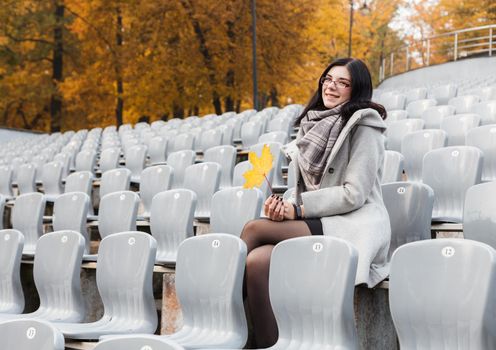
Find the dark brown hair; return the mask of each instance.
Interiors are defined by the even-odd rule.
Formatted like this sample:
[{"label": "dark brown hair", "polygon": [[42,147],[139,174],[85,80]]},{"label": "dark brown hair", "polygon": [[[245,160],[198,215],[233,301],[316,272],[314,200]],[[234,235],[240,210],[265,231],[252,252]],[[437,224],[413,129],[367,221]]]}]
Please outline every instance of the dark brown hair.
[{"label": "dark brown hair", "polygon": [[332,62],[323,72],[319,80],[318,88],[299,117],[295,120],[295,125],[299,125],[302,119],[309,110],[325,110],[326,108],[322,99],[322,85],[320,82],[322,77],[325,77],[330,69],[335,66],[343,66],[347,68],[351,77],[351,95],[350,100],[343,105],[341,111],[341,115],[344,119],[346,123],[352,115],[359,109],[370,108],[375,109],[384,120],[387,115],[385,108],[381,105],[371,101],[373,85],[370,73],[364,62],[358,59],[352,58],[339,58]]}]

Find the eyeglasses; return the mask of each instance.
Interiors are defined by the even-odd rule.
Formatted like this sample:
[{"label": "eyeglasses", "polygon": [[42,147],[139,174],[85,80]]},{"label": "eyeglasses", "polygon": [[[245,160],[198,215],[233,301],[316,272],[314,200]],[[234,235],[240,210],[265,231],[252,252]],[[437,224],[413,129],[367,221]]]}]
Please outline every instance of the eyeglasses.
[{"label": "eyeglasses", "polygon": [[330,86],[331,83],[334,83],[336,88],[341,89],[345,89],[350,87],[350,83],[347,82],[342,80],[333,80],[332,77],[328,76],[325,76],[320,78],[320,84],[322,84],[324,88]]}]

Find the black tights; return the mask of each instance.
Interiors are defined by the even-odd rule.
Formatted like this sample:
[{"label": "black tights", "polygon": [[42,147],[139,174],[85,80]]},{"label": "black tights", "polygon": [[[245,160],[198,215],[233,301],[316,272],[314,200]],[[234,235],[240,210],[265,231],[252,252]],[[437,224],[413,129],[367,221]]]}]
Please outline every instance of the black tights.
[{"label": "black tights", "polygon": [[277,341],[278,333],[276,321],[270,304],[269,295],[269,273],[270,257],[273,249],[276,244],[286,239],[312,235],[306,223],[300,220],[288,220],[279,222],[266,219],[259,219],[248,222],[243,229],[241,235],[241,239],[246,243],[248,255],[247,257],[245,281],[245,288],[248,304],[248,311],[250,314],[253,325],[254,338],[257,347],[263,348],[271,346]]}]

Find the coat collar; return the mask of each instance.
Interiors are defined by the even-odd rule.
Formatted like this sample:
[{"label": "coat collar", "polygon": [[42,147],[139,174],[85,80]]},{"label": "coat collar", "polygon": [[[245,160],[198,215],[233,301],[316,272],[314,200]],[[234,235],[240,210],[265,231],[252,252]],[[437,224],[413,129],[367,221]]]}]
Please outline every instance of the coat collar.
[{"label": "coat collar", "polygon": [[[330,167],[330,166],[336,155],[341,148],[344,142],[353,129],[357,125],[364,125],[379,128],[384,132],[386,129],[386,125],[382,118],[376,110],[369,108],[356,111],[350,118],[340,133],[335,143],[327,161],[325,166],[324,173],[325,175]],[[296,178],[299,179],[301,175],[300,174],[297,158],[296,156],[294,160],[295,164]],[[297,189],[299,186],[297,183]]]},{"label": "coat collar", "polygon": [[350,118],[340,133],[326,163],[326,166],[324,170],[324,174],[326,173],[337,153],[348,136],[356,125],[364,125],[379,128],[385,131],[386,125],[376,110],[369,108],[356,111]]}]

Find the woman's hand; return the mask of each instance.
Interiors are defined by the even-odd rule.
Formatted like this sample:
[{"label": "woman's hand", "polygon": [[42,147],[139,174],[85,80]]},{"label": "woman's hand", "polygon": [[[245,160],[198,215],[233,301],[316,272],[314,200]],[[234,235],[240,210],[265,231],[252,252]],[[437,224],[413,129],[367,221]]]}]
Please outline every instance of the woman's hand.
[{"label": "woman's hand", "polygon": [[297,214],[294,211],[294,206],[289,202],[284,200],[280,197],[275,195],[271,195],[264,203],[264,212],[267,217],[273,221],[294,220]]}]

